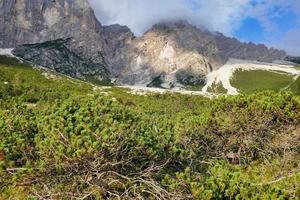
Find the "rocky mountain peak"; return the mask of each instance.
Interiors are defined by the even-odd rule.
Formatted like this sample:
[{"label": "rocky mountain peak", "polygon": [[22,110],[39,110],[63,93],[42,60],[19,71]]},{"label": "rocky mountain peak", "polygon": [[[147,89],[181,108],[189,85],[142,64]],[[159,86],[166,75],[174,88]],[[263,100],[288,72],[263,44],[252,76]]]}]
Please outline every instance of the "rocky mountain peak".
[{"label": "rocky mountain peak", "polygon": [[114,62],[113,66],[117,67],[116,74],[117,79],[122,83],[129,84],[134,84],[153,85],[153,80],[158,80],[164,85],[160,85],[160,87],[168,88],[173,87],[180,86],[182,82],[189,82],[186,80],[191,80],[192,84],[205,82],[205,75],[211,70],[211,66],[206,58],[195,50],[186,48],[177,40],[175,30],[177,27],[182,28],[188,24],[173,22],[171,23],[161,23],[155,25],[141,37],[135,38],[124,46],[118,55],[114,58]]},{"label": "rocky mountain peak", "polygon": [[108,58],[108,61],[111,61],[116,54],[119,53],[120,53],[119,50],[132,41],[135,37],[133,33],[127,26],[123,26],[116,24],[112,25],[103,27],[103,32],[102,34],[105,41],[107,45],[106,54]]},{"label": "rocky mountain peak", "polygon": [[[29,44],[43,43],[60,39],[66,39],[71,38],[67,45],[68,46],[68,50],[75,54],[79,55],[80,58],[93,63],[92,66],[98,65],[99,69],[104,67],[108,68],[104,58],[103,60],[107,44],[102,36],[103,28],[101,24],[96,18],[88,0],[0,0],[0,48],[14,48],[20,45]],[[72,74],[84,71],[84,69],[76,69]],[[89,66],[79,64],[78,68],[84,67],[89,68]],[[22,51],[18,50],[18,55],[22,57]],[[46,65],[50,62],[45,63],[39,62],[40,65]],[[26,46],[26,49],[30,48],[36,46]],[[79,77],[83,77],[84,75],[80,73]],[[107,71],[103,69],[98,71]],[[86,69],[87,72],[92,70]],[[61,63],[65,63],[62,59]],[[25,49],[23,47],[19,49]],[[102,75],[97,76],[102,77]]]},{"label": "rocky mountain peak", "polygon": [[[121,84],[134,84],[155,85],[152,80],[158,80],[164,85],[161,87],[172,87],[189,84],[201,84],[206,81],[205,77],[210,71],[215,70],[226,63],[230,58],[253,60],[269,62],[286,58],[286,52],[251,43],[243,43],[234,38],[227,37],[219,33],[214,33],[196,27],[184,20],[162,22],[154,25],[142,37],[135,37],[128,27],[119,25],[104,26],[97,20],[88,0],[0,0],[0,48],[16,48],[14,52],[19,56],[42,66],[51,68],[75,77],[86,79],[91,76],[101,79],[115,78]],[[60,52],[68,58],[64,60],[64,56],[59,56]],[[59,55],[53,58],[54,55]]]},{"label": "rocky mountain peak", "polygon": [[79,40],[79,35],[78,31],[80,30],[81,34],[90,30],[90,34],[101,31],[101,25],[95,17],[92,9],[89,4],[88,0],[13,0],[2,0],[0,3],[0,32],[2,37],[0,45],[2,47],[10,48],[21,44],[43,42],[55,39],[73,37]]}]

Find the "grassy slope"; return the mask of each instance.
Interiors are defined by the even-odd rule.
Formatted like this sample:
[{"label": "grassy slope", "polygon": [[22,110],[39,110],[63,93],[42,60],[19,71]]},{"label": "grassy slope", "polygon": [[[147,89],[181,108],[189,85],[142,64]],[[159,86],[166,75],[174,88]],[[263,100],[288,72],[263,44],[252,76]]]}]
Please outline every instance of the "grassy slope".
[{"label": "grassy slope", "polygon": [[295,82],[293,82],[289,88],[289,90],[290,88],[292,92],[297,95],[300,95],[300,77],[298,77]]},{"label": "grassy slope", "polygon": [[247,94],[252,93],[256,91],[269,90],[277,91],[277,92],[286,87],[293,82],[293,76],[283,73],[273,72],[261,70],[257,70],[247,71],[239,70],[235,72],[231,81],[231,85],[239,90],[243,93]]},{"label": "grassy slope", "polygon": [[[34,69],[28,64],[24,63],[20,63],[17,59],[12,58],[8,58],[4,56],[0,56],[0,96],[2,99],[16,97],[20,97],[29,102],[34,103],[38,101],[46,101],[65,98],[71,96],[71,95],[86,94],[92,91],[92,85],[73,79],[68,78],[64,76],[53,73],[53,72]],[[49,78],[47,78],[41,73],[46,73]],[[9,84],[4,84],[6,82]]]}]

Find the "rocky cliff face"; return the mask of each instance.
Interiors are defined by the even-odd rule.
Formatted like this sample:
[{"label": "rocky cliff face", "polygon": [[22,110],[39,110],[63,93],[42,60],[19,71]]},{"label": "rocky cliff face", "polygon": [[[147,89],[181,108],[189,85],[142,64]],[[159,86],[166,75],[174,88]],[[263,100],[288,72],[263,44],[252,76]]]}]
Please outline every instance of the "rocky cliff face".
[{"label": "rocky cliff face", "polygon": [[219,33],[213,33],[206,31],[200,29],[191,25],[187,22],[183,21],[173,23],[162,23],[154,25],[150,31],[151,32],[155,32],[159,35],[167,35],[172,36],[177,43],[184,48],[190,50],[195,50],[200,54],[206,57],[212,65],[214,69],[221,65],[225,64],[229,58],[243,59],[248,60],[255,60],[265,62],[271,62],[277,59],[279,60],[286,58],[286,52],[274,49],[269,49],[263,45],[256,45],[252,43],[243,43],[234,38],[225,37],[225,36]]},{"label": "rocky cliff face", "polygon": [[226,63],[229,58],[245,59],[250,60],[255,60],[265,62],[271,62],[275,60],[284,59],[286,56],[286,52],[273,49],[269,49],[263,45],[256,45],[252,43],[242,43],[235,39],[226,37],[221,34],[201,30],[184,21],[161,23],[155,25],[141,37],[129,40],[125,44],[118,49],[118,53],[112,56],[112,67],[115,75],[120,83],[129,84],[146,84],[153,85],[153,81],[163,84],[167,88],[182,84],[195,85],[205,82],[205,77],[210,71],[215,70]]},{"label": "rocky cliff face", "polygon": [[181,76],[177,75],[184,73],[191,76],[204,78],[202,75],[207,74],[211,69],[210,64],[206,58],[193,49],[188,49],[181,45],[172,34],[161,34],[155,31],[148,31],[144,36],[135,39],[128,43],[121,49],[119,54],[116,54],[113,60],[113,65],[116,69],[117,78],[121,83],[128,84],[147,84],[160,77],[164,87],[169,88],[174,86],[181,81],[176,79]]},{"label": "rocky cliff face", "polygon": [[287,56],[285,59],[286,61],[298,64],[300,64],[300,57]]},{"label": "rocky cliff face", "polygon": [[103,50],[104,42],[100,34],[103,28],[96,18],[91,7],[90,6],[88,0],[0,0],[0,33],[1,37],[0,44],[1,48],[9,48],[28,43],[35,43],[64,38],[73,38],[78,42],[77,47],[86,47],[90,45],[87,51]]},{"label": "rocky cliff face", "polygon": [[115,24],[116,25],[104,26],[103,29],[102,35],[105,41],[106,45],[106,58],[108,63],[110,67],[110,71],[112,72],[112,76],[118,74],[121,69],[120,69],[116,66],[115,65],[115,60],[116,58],[124,56],[122,50],[132,42],[135,38],[134,34],[131,31],[127,26],[123,26]]},{"label": "rocky cliff face", "polygon": [[[105,62],[103,62],[103,57],[106,48],[106,44],[101,34],[102,34],[103,28],[96,18],[93,11],[90,6],[88,0],[0,0],[0,48],[13,48],[19,45],[27,44],[40,43],[60,39],[73,38],[68,44],[68,48],[74,53],[79,55],[82,59],[89,60],[93,60],[92,68],[94,68],[94,64],[99,64],[99,68],[107,67]],[[74,74],[83,69],[76,69]],[[85,66],[87,67],[86,71],[90,71],[89,66]],[[74,66],[78,68],[82,66]]]},{"label": "rocky cliff face", "polygon": [[205,76],[211,71],[217,69],[224,64],[231,58],[254,60],[268,62],[286,58],[285,52],[273,49],[269,49],[263,45],[257,45],[250,43],[242,43],[235,39],[226,37],[221,34],[201,30],[184,21],[163,23],[156,24],[141,37],[135,37],[128,27],[118,25],[102,26],[96,18],[88,0],[0,0],[0,48],[16,48],[14,52],[18,56],[42,66],[51,68],[71,76],[86,79],[91,77],[101,80],[106,80],[110,78],[116,78],[119,83],[126,84],[139,84],[169,88],[185,85],[202,85],[206,80]]},{"label": "rocky cliff face", "polygon": [[22,45],[15,48],[12,53],[18,57],[22,58],[35,64],[41,66],[46,66],[51,69],[63,74],[66,74],[72,77],[93,81],[94,80],[99,80],[108,81],[109,73],[105,66],[102,66],[102,63],[105,63],[103,56],[101,62],[97,62],[101,56],[95,60],[91,59],[87,59],[84,55],[82,55],[77,52],[75,53],[72,49],[72,39],[70,38],[68,39],[61,39],[49,41],[43,43],[29,44]]}]

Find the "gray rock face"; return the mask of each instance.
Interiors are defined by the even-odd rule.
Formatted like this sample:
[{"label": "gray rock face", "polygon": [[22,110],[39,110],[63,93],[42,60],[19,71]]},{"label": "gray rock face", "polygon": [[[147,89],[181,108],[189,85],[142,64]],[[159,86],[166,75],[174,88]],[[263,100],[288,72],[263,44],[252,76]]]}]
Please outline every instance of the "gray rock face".
[{"label": "gray rock face", "polygon": [[262,44],[258,45],[251,43],[243,43],[234,38],[225,37],[225,36],[219,33],[213,33],[206,31],[198,29],[200,28],[195,27],[184,21],[180,21],[173,23],[162,23],[154,25],[149,31],[152,32],[156,32],[162,35],[172,35],[174,38],[174,40],[186,49],[195,50],[207,58],[210,62],[214,68],[224,64],[231,58],[250,60],[254,60],[264,62],[271,62],[275,60],[280,60],[284,59],[288,55],[283,51],[274,49],[270,49],[263,45]]},{"label": "gray rock face", "polygon": [[[79,78],[86,80],[107,80],[109,76],[109,73],[105,66],[99,67],[105,62],[103,57],[102,60],[99,64],[98,60],[88,59],[82,55],[75,53],[72,49],[72,39],[59,39],[57,40],[44,42],[44,43],[31,44],[27,44],[19,46],[14,49],[12,53],[17,56],[33,63],[37,65],[44,66],[48,68],[52,69],[60,73],[70,75],[68,76]],[[98,56],[101,58],[101,55]]]},{"label": "gray rock face", "polygon": [[0,0],[0,33],[1,37],[0,44],[1,48],[11,48],[23,44],[43,42],[51,40],[66,38],[74,38],[78,44],[78,46],[85,47],[89,44],[90,45],[87,51],[91,51],[102,50],[104,45],[102,37],[100,35],[102,27],[96,18],[89,4],[88,0]]},{"label": "gray rock face", "polygon": [[[168,88],[177,86],[181,82],[176,78],[184,76],[177,76],[181,72],[189,72],[189,74],[195,77],[203,77],[211,70],[211,66],[206,58],[193,49],[189,49],[181,45],[171,33],[161,34],[156,31],[149,31],[141,37],[135,38],[128,38],[125,43],[125,45],[122,45],[112,57],[111,62],[113,74],[119,83],[132,85],[137,84],[152,86],[157,85],[157,82],[161,82],[160,87]],[[205,78],[200,80],[205,82]]]},{"label": "gray rock face", "polygon": [[71,76],[86,79],[91,77],[103,80],[114,78],[121,84],[141,84],[148,85],[158,80],[162,87],[174,87],[189,84],[201,84],[206,81],[205,75],[226,63],[229,58],[246,59],[267,62],[284,59],[286,56],[285,52],[273,49],[269,49],[263,45],[256,45],[252,43],[242,43],[235,39],[226,37],[221,34],[201,30],[183,21],[176,22],[160,23],[155,25],[141,37],[135,37],[128,27],[118,25],[102,26],[96,18],[88,0],[0,0],[0,48],[16,48],[14,53],[19,56],[36,64],[53,69]]},{"label": "gray rock face", "polygon": [[295,57],[289,56],[285,58],[286,61],[298,64],[300,64],[300,57]]},{"label": "gray rock face", "polygon": [[[99,69],[102,69],[106,64],[103,60],[103,55],[105,54],[106,44],[102,36],[103,28],[96,18],[93,11],[90,6],[88,0],[0,0],[0,48],[13,48],[19,45],[38,43],[60,39],[72,38],[67,47],[71,48],[73,53],[88,61],[93,59],[93,63],[99,63]],[[95,66],[86,65],[86,72],[95,70],[88,67],[94,68]],[[82,71],[82,69],[73,70],[72,75]],[[74,66],[80,68],[83,66]]]},{"label": "gray rock face", "polygon": [[135,38],[134,34],[131,31],[127,26],[122,26],[115,24],[116,25],[104,26],[103,29],[102,35],[106,43],[106,55],[107,61],[110,67],[110,70],[114,76],[116,73],[117,75],[120,70],[115,64],[115,60],[118,56],[122,54],[122,49],[132,42]]},{"label": "gray rock face", "polygon": [[121,45],[117,51],[112,57],[111,61],[112,65],[115,69],[113,74],[121,84],[147,84],[151,86],[159,82],[163,83],[167,86],[170,85],[174,86],[177,83],[182,83],[186,86],[188,82],[196,82],[198,83],[205,82],[205,76],[211,71],[217,69],[224,64],[231,58],[254,60],[265,62],[269,62],[286,58],[286,52],[273,49],[269,49],[263,45],[256,45],[252,43],[242,43],[235,39],[226,37],[221,34],[201,30],[184,21],[175,22],[161,23],[155,25],[141,37],[128,39],[125,45]]}]

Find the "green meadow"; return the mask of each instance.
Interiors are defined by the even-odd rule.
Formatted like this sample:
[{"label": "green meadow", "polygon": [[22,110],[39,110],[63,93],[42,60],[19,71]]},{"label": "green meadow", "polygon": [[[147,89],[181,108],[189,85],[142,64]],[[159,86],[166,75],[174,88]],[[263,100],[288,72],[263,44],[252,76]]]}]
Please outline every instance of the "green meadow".
[{"label": "green meadow", "polygon": [[255,70],[237,70],[233,75],[232,79],[231,80],[231,85],[236,88],[242,93],[249,94],[259,91],[269,90],[277,92],[289,87],[294,81],[294,76],[288,74],[284,72],[275,71]]}]

